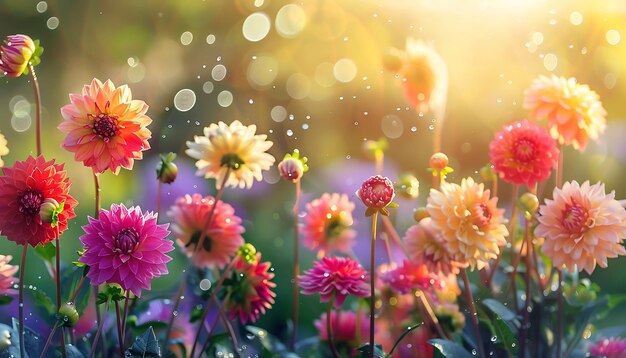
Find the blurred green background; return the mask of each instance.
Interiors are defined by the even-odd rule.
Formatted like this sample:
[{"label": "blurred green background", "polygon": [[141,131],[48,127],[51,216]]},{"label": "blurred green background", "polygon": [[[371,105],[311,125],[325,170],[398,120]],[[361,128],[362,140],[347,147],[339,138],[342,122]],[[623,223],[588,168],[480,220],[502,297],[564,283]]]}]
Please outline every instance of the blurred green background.
[{"label": "blurred green background", "polygon": [[[443,147],[456,171],[449,180],[474,175],[488,160],[488,143],[504,123],[523,118],[523,91],[538,74],[573,76],[598,92],[608,113],[608,131],[582,155],[568,148],[565,153],[565,179],[602,181],[621,198],[625,198],[624,173],[626,161],[626,37],[626,5],[625,1],[453,0],[349,0],[341,1],[213,0],[53,1],[1,0],[0,5],[0,36],[23,32],[40,41],[45,50],[37,71],[43,95],[44,156],[66,163],[73,183],[72,193],[80,203],[71,228],[62,236],[64,262],[75,260],[80,227],[93,212],[93,185],[90,171],[74,161],[72,155],[59,147],[63,137],[56,127],[61,119],[59,108],[68,102],[68,94],[77,92],[94,77],[130,86],[134,97],[150,104],[152,148],[132,171],[102,175],[103,207],[113,202],[141,204],[146,209],[155,210],[155,156],[168,151],[179,152],[180,180],[164,189],[164,204],[185,193],[214,194],[214,183],[193,177],[193,162],[183,154],[185,143],[211,122],[236,120],[255,125],[275,143],[270,152],[278,159],[295,148],[308,157],[311,170],[303,179],[304,200],[311,200],[326,191],[352,192],[375,170],[362,151],[363,140],[387,137],[391,145],[386,156],[385,174],[395,180],[400,172],[411,171],[422,181],[421,195],[417,202],[403,201],[395,221],[401,233],[412,223],[411,211],[424,203],[429,184],[427,161],[431,153],[433,126],[443,126]],[[275,268],[278,298],[275,307],[258,324],[279,331],[290,313],[293,185],[279,180],[275,167],[250,191],[227,189],[224,200],[233,203],[245,221],[246,239],[255,244]],[[399,81],[382,66],[382,53],[392,46],[403,50],[407,36],[431,42],[447,63],[449,74],[448,106],[445,118],[418,115],[406,102]],[[6,166],[34,152],[34,109],[32,89],[27,76],[17,78],[0,78],[0,130],[8,140],[11,153],[3,158]],[[605,291],[626,293],[623,283],[616,279],[626,267],[626,260],[612,260],[608,269],[595,271],[593,278]],[[187,261],[177,252],[169,275],[153,282],[156,292],[174,288]],[[312,322],[324,308],[315,296],[302,298],[304,335],[312,333]],[[26,278],[52,293],[43,265],[31,256]],[[359,234],[356,253],[369,247],[367,227],[359,204],[354,214]],[[15,244],[2,239],[0,253],[19,256]],[[511,186],[501,185],[502,206],[508,202]],[[314,255],[303,249],[303,270],[309,267]]]}]

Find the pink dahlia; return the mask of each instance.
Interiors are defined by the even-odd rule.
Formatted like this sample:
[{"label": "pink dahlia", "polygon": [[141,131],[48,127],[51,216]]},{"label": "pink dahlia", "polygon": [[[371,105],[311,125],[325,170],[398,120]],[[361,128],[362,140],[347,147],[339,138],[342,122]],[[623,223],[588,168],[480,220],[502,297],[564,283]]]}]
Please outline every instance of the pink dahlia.
[{"label": "pink dahlia", "polygon": [[379,175],[371,177],[364,181],[360,189],[355,193],[367,208],[366,215],[370,215],[379,209],[384,215],[388,215],[386,208],[392,201],[395,196],[395,192],[393,184],[389,178]]},{"label": "pink dahlia", "polygon": [[[30,156],[24,161],[16,161],[13,167],[6,167],[2,168],[3,173],[0,177],[0,233],[20,245],[29,244],[34,247],[40,244],[46,244],[55,238],[58,230],[59,234],[65,231],[68,226],[67,221],[75,216],[74,209],[77,204],[76,200],[69,194],[70,182],[63,164],[55,164],[54,160],[47,161],[41,156],[34,158]],[[40,208],[56,202],[57,207],[63,202],[63,208],[54,222],[43,221],[40,216]]]},{"label": "pink dahlia", "polygon": [[14,276],[18,270],[20,266],[8,264],[12,260],[12,256],[8,255],[0,255],[0,295],[13,295],[17,293],[13,286],[18,280]]},{"label": "pink dahlia", "polygon": [[340,308],[348,295],[353,295],[357,297],[370,297],[370,288],[366,281],[367,271],[357,262],[349,258],[343,257],[324,257],[319,261],[314,262],[312,268],[304,272],[304,274],[299,276],[301,292],[307,295],[320,293],[321,298],[321,302],[328,302],[334,297],[335,299],[334,303],[336,308]]},{"label": "pink dahlia", "polygon": [[101,210],[97,219],[88,217],[89,224],[82,227],[86,233],[79,238],[85,248],[84,254],[79,258],[80,262],[90,266],[88,275],[92,285],[97,286],[104,282],[119,284],[123,290],[129,290],[139,298],[143,289],[151,289],[150,279],[169,273],[165,264],[172,259],[165,254],[173,249],[173,242],[164,238],[170,233],[167,229],[168,224],[157,225],[157,215],[151,212],[143,213],[139,207],[126,208],[123,204],[112,204],[110,210]]},{"label": "pink dahlia", "polygon": [[428,200],[427,209],[432,219],[432,226],[441,237],[455,261],[480,269],[486,266],[489,260],[497,258],[500,252],[500,247],[505,245],[508,231],[504,224],[505,220],[503,216],[504,210],[497,208],[497,197],[490,198],[490,191],[484,189],[484,185],[476,183],[471,177],[462,180],[461,185],[443,182],[439,191],[432,188]]},{"label": "pink dahlia", "polygon": [[[236,252],[244,243],[244,238],[240,235],[246,231],[241,224],[242,219],[235,215],[234,207],[219,200],[215,205],[215,200],[212,196],[202,197],[199,193],[178,198],[167,214],[172,220],[172,231],[180,247],[185,251],[188,256],[193,258],[194,265],[199,267],[212,268],[217,267],[222,268],[229,263]],[[207,228],[208,217],[214,205],[215,209],[211,223]],[[195,250],[204,231],[205,236],[200,250]]]},{"label": "pink dahlia", "polygon": [[495,170],[503,180],[519,185],[527,185],[530,189],[537,183],[550,178],[552,168],[557,168],[559,152],[555,141],[545,129],[536,124],[524,120],[519,122],[505,125],[502,131],[495,134],[495,138],[490,144],[490,160]]},{"label": "pink dahlia", "polygon": [[535,230],[535,236],[546,238],[542,249],[543,253],[552,258],[554,266],[558,268],[564,266],[571,270],[576,268],[580,271],[585,270],[591,274],[595,268],[596,262],[600,267],[607,268],[607,258],[614,258],[626,254],[623,244],[623,240],[626,236],[626,211],[615,198],[615,191],[606,195],[604,184],[600,183],[591,186],[587,180],[581,185],[575,181],[565,183],[561,189],[555,188],[553,192],[553,200],[547,199],[545,204],[539,208],[539,224]]},{"label": "pink dahlia", "polygon": [[590,139],[597,140],[606,127],[606,111],[600,102],[598,94],[585,85],[577,83],[576,79],[553,76],[549,77],[542,76],[534,80],[530,88],[526,91],[523,106],[530,111],[530,118],[537,120],[547,119],[548,125],[553,138],[558,139],[560,143],[571,145],[576,149],[584,150]]},{"label": "pink dahlia", "polygon": [[8,36],[6,40],[4,40],[4,45],[0,47],[0,71],[9,77],[18,77],[23,74],[28,74],[28,66],[32,59],[35,66],[39,61],[39,60],[36,53],[38,47],[36,42],[26,35],[17,34]]},{"label": "pink dahlia", "polygon": [[320,258],[331,252],[337,251],[338,252],[348,253],[353,245],[356,231],[351,228],[353,223],[352,212],[355,206],[354,203],[349,200],[347,195],[335,193],[331,194],[325,192],[321,197],[306,204],[306,214],[303,225],[299,228],[304,240],[304,246],[312,250],[317,250],[319,259]]},{"label": "pink dahlia", "polygon": [[426,289],[437,283],[438,277],[430,272],[425,264],[404,260],[402,265],[386,271],[381,276],[381,280],[395,290],[402,294],[408,293],[416,289]]},{"label": "pink dahlia", "polygon": [[90,85],[85,85],[81,94],[70,94],[70,104],[63,106],[61,111],[64,121],[57,127],[67,135],[61,146],[74,154],[76,160],[91,168],[97,173],[101,173],[109,169],[117,175],[121,168],[132,169],[135,159],[143,159],[142,151],[150,148],[148,141],[151,137],[151,132],[147,127],[152,121],[146,114],[149,105],[140,100],[133,100],[131,90],[125,85],[117,87],[108,79],[104,84],[97,79],[93,79]]},{"label": "pink dahlia", "polygon": [[626,339],[621,339],[614,337],[609,338],[605,338],[594,344],[591,344],[589,348],[589,355],[594,356],[608,358],[626,358]]},{"label": "pink dahlia", "polygon": [[[338,344],[346,344],[353,348],[357,348],[368,339],[370,324],[368,316],[363,312],[358,316],[356,312],[350,311],[331,311],[331,322],[334,341]],[[327,314],[323,313],[319,319],[314,321],[314,325],[318,332],[321,341],[328,341],[327,322]],[[362,341],[357,341],[359,336]]]},{"label": "pink dahlia", "polygon": [[231,319],[239,318],[242,324],[249,322],[253,323],[263,314],[270,309],[275,302],[274,297],[277,295],[271,290],[277,286],[272,280],[275,275],[270,270],[271,266],[271,262],[261,262],[261,254],[257,253],[251,261],[245,260],[240,256],[237,258],[230,277],[224,281],[223,290],[223,296],[224,308]]},{"label": "pink dahlia", "polygon": [[458,274],[460,268],[465,266],[454,260],[450,251],[445,241],[433,226],[431,217],[421,219],[419,223],[408,228],[403,239],[410,260],[417,263],[425,264],[429,271],[435,273],[440,273],[447,275],[451,273]]}]

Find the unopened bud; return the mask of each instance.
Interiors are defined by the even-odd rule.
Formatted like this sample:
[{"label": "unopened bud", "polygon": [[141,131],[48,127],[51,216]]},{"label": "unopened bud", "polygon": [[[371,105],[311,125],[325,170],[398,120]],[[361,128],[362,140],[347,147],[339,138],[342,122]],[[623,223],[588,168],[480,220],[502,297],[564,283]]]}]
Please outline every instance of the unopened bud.
[{"label": "unopened bud", "polygon": [[489,164],[480,169],[480,174],[483,182],[487,183],[493,181],[497,179],[496,175],[493,169],[493,165]]},{"label": "unopened bud", "polygon": [[256,259],[256,249],[252,244],[246,243],[238,249],[237,254],[239,256],[247,263],[253,263]]},{"label": "unopened bud", "polygon": [[399,177],[397,184],[395,184],[396,188],[396,192],[401,196],[407,199],[414,199],[418,197],[419,193],[419,182],[416,177],[411,174],[404,174]]},{"label": "unopened bud", "polygon": [[419,208],[415,209],[414,214],[414,220],[418,222],[425,218],[429,217],[430,216],[426,208],[424,207]]},{"label": "unopened bud", "polygon": [[61,306],[58,313],[63,325],[70,327],[74,326],[79,320],[79,315],[74,304],[71,302],[67,302]]},{"label": "unopened bud", "polygon": [[58,222],[58,216],[63,210],[64,206],[64,202],[59,204],[55,199],[51,198],[46,198],[40,207],[39,213],[42,223],[50,223],[53,228],[57,226]]},{"label": "unopened bud", "polygon": [[296,183],[294,182],[298,181],[302,177],[304,173],[308,171],[308,165],[306,164],[308,160],[306,157],[300,157],[300,153],[298,149],[294,149],[293,154],[286,154],[284,158],[278,165],[278,169],[279,173],[283,179]]},{"label": "unopened bud", "polygon": [[529,192],[525,192],[519,199],[518,203],[521,208],[532,215],[532,214],[536,213],[537,210],[539,206],[539,202],[537,196],[534,194]]},{"label": "unopened bud", "polygon": [[177,154],[169,152],[166,156],[161,155],[156,170],[157,178],[161,183],[168,184],[174,182],[177,177],[178,169],[174,161]]},{"label": "unopened bud", "polygon": [[429,160],[429,165],[432,170],[440,172],[446,169],[448,165],[449,161],[448,156],[443,153],[439,152],[434,154],[433,154]]}]

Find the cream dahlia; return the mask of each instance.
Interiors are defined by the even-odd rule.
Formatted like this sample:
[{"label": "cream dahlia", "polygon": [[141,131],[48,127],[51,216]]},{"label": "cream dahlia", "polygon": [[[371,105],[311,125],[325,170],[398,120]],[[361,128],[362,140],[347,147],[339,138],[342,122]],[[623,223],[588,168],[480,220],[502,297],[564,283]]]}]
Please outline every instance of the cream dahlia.
[{"label": "cream dahlia", "polygon": [[9,152],[8,143],[6,139],[2,133],[0,133],[0,167],[3,167],[4,165],[4,161],[2,160],[2,156],[6,156]]},{"label": "cream dahlia", "polygon": [[432,219],[433,228],[438,231],[446,244],[454,260],[481,269],[486,266],[488,261],[497,257],[500,252],[500,246],[505,246],[508,232],[504,224],[503,209],[497,209],[497,197],[490,198],[490,190],[484,190],[484,185],[476,183],[471,177],[462,180],[461,185],[446,182],[442,183],[440,190],[431,189],[430,195],[428,199],[427,209]]},{"label": "cream dahlia", "polygon": [[429,271],[446,275],[450,273],[458,274],[460,268],[465,266],[463,264],[453,260],[452,255],[445,241],[433,226],[431,217],[421,219],[419,223],[408,228],[403,239],[406,248],[410,259],[415,262],[425,264]]},{"label": "cream dahlia", "polygon": [[191,157],[196,159],[197,175],[216,179],[216,188],[220,188],[226,178],[225,187],[251,188],[254,178],[258,181],[262,180],[262,171],[267,170],[274,164],[275,158],[266,152],[274,143],[266,140],[268,135],[256,135],[256,125],[244,126],[240,121],[236,120],[229,125],[220,122],[204,128],[204,136],[195,136],[193,141],[187,141],[188,148],[185,152]]},{"label": "cream dahlia", "polygon": [[502,131],[495,134],[495,139],[490,143],[489,156],[494,169],[503,180],[519,185],[527,185],[530,189],[537,183],[550,178],[552,168],[557,168],[559,152],[555,141],[545,129],[534,123],[524,120],[505,125]]},{"label": "cream dahlia", "polygon": [[14,276],[20,267],[16,265],[12,265],[9,263],[12,259],[12,256],[8,255],[0,255],[0,295],[13,295],[18,292],[12,287],[18,280]]},{"label": "cream dahlia", "polygon": [[[179,245],[189,257],[193,257],[193,264],[199,267],[212,268],[217,267],[222,268],[229,263],[236,252],[244,243],[244,238],[240,235],[246,231],[241,224],[242,219],[235,215],[234,207],[219,200],[216,205],[215,200],[212,196],[202,197],[199,193],[178,198],[167,214],[172,220],[172,231]],[[200,250],[196,250],[196,246],[206,227],[205,237]],[[207,222],[209,214],[215,203],[215,209],[211,223],[207,229]]]},{"label": "cream dahlia", "polygon": [[575,78],[567,78],[554,76],[549,77],[541,76],[533,81],[530,88],[526,90],[523,106],[530,111],[530,118],[537,120],[547,119],[551,135],[562,144],[572,145],[576,149],[584,150],[589,139],[597,140],[606,127],[606,111],[600,102],[598,94],[590,89],[587,85],[578,84]]},{"label": "cream dahlia", "polygon": [[146,114],[148,106],[145,102],[132,99],[131,90],[125,85],[117,87],[108,79],[104,84],[97,79],[93,79],[90,85],[85,85],[81,94],[70,94],[70,104],[63,106],[61,111],[64,121],[57,127],[67,135],[61,146],[74,154],[76,160],[82,162],[85,166],[90,167],[98,174],[110,169],[113,173],[118,174],[121,167],[131,170],[135,159],[143,159],[142,152],[150,148],[148,141],[152,135],[147,127],[152,121]]},{"label": "cream dahlia", "polygon": [[539,224],[534,231],[536,236],[546,238],[541,252],[552,258],[554,266],[558,268],[565,267],[570,270],[585,270],[589,273],[593,272],[596,264],[603,268],[607,267],[607,258],[614,258],[626,254],[623,244],[623,240],[626,236],[626,211],[615,198],[614,191],[606,195],[604,184],[600,183],[592,185],[587,181],[582,184],[573,181],[565,183],[561,189],[555,188],[553,192],[553,199],[547,199],[544,205],[539,208]]},{"label": "cream dahlia", "polygon": [[354,239],[356,235],[356,231],[351,228],[353,223],[352,212],[355,207],[354,203],[349,200],[347,195],[335,193],[331,194],[325,192],[321,197],[306,204],[306,215],[304,218],[304,222],[300,229],[304,242],[304,246],[312,250],[317,250],[319,259],[329,253],[336,252],[348,253],[354,244]]}]

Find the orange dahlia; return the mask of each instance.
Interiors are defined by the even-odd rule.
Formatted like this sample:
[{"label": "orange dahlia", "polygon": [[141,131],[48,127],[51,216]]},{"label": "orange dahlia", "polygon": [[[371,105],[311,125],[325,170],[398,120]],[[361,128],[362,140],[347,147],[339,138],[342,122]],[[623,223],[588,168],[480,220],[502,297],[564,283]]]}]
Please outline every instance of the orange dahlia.
[{"label": "orange dahlia", "polygon": [[626,254],[622,241],[626,236],[626,211],[615,198],[614,191],[606,195],[604,184],[600,183],[592,185],[587,181],[582,184],[572,181],[564,184],[562,188],[555,188],[552,200],[548,199],[539,209],[539,224],[535,230],[535,236],[546,238],[541,252],[552,258],[554,266],[558,268],[565,267],[570,270],[585,270],[591,274],[595,268],[596,264],[603,268],[607,267],[607,259]]},{"label": "orange dahlia", "polygon": [[606,128],[606,111],[600,102],[598,94],[585,85],[577,83],[576,78],[567,78],[553,76],[551,77],[541,76],[533,81],[531,87],[526,90],[523,106],[530,111],[530,118],[537,120],[547,119],[551,135],[562,144],[572,145],[575,149],[584,150],[590,138],[596,141],[600,135]]},{"label": "orange dahlia", "polygon": [[448,248],[446,242],[433,226],[431,218],[423,218],[419,223],[408,228],[403,239],[409,257],[412,261],[426,265],[429,271],[446,275],[451,273],[458,274],[459,268],[465,266],[462,264],[453,260],[452,254]]},{"label": "orange dahlia", "polygon": [[490,190],[484,190],[484,185],[476,183],[471,177],[462,180],[461,185],[445,182],[441,184],[440,191],[432,188],[428,200],[427,209],[432,219],[432,226],[438,231],[445,242],[454,260],[467,264],[472,268],[477,267],[479,270],[486,266],[489,260],[497,258],[500,252],[500,246],[505,245],[508,232],[504,224],[503,209],[497,209],[497,197],[490,198]]},{"label": "orange dahlia", "polygon": [[81,94],[70,94],[70,104],[63,106],[61,110],[64,121],[57,127],[63,132],[67,134],[62,147],[75,154],[75,160],[83,162],[85,166],[90,167],[97,173],[101,173],[109,169],[117,175],[121,167],[132,170],[134,160],[143,158],[142,151],[150,148],[148,141],[151,137],[151,132],[147,127],[152,121],[146,114],[148,106],[144,101],[132,99],[131,90],[125,85],[116,88],[114,84],[109,80],[104,83],[94,78],[90,85],[85,85]]}]

